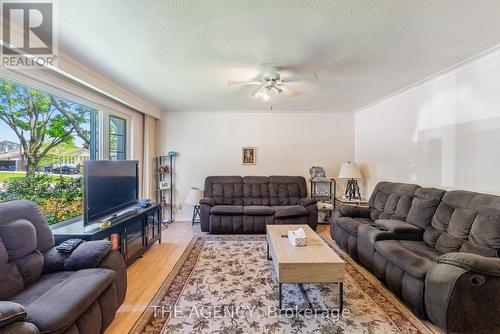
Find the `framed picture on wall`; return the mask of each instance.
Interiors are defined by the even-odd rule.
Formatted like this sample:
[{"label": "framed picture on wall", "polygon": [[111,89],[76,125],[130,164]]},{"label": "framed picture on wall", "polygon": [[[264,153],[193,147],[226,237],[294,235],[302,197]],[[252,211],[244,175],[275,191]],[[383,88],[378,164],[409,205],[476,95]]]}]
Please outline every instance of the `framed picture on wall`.
[{"label": "framed picture on wall", "polygon": [[159,189],[161,190],[165,190],[170,189],[170,186],[168,181],[160,181],[159,184]]},{"label": "framed picture on wall", "polygon": [[256,148],[254,147],[242,147],[242,164],[245,165],[255,165],[256,163]]}]

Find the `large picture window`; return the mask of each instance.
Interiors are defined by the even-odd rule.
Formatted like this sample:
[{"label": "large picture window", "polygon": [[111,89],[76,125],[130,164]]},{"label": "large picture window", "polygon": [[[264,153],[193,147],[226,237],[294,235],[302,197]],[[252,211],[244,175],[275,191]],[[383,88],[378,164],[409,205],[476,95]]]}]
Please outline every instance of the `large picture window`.
[{"label": "large picture window", "polygon": [[[82,175],[84,161],[105,158],[116,160],[126,159],[126,120],[115,116],[110,116],[108,134],[109,145],[103,145],[103,134],[101,122],[103,111],[15,82],[0,78],[0,201],[26,199],[34,201],[41,207],[50,225],[83,214],[82,200],[83,196]],[[109,148],[109,152],[101,152],[102,147]]]},{"label": "large picture window", "polygon": [[28,199],[37,203],[43,210],[50,224],[82,214],[82,195],[83,191],[81,177],[82,167],[85,160],[96,158],[99,141],[96,130],[98,126],[98,110],[15,82],[0,79],[0,200]]},{"label": "large picture window", "polygon": [[115,116],[109,116],[109,160],[126,160],[126,120]]}]

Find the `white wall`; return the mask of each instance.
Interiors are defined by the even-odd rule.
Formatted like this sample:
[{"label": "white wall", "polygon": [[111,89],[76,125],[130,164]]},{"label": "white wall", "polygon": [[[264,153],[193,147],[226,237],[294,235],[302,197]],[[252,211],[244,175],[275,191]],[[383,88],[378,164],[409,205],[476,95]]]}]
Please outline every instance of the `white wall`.
[{"label": "white wall", "polygon": [[[165,153],[171,150],[178,152],[176,171],[176,203],[182,203],[189,188],[193,186],[203,188],[205,178],[210,175],[301,175],[307,178],[309,168],[315,165],[324,167],[329,177],[335,177],[342,162],[352,160],[354,151],[353,124],[353,116],[329,113],[280,113],[276,112],[254,113],[208,112],[168,112],[161,121],[158,135],[160,139],[160,153]],[[257,146],[256,162],[255,166],[243,166],[241,159],[242,146]],[[180,217],[189,219],[192,214],[192,207],[185,205]]]},{"label": "white wall", "polygon": [[500,51],[496,51],[463,65],[359,112],[355,116],[355,160],[361,164],[363,172],[366,178],[368,195],[379,180],[388,180],[417,183],[423,186],[432,186],[447,189],[463,189],[496,194],[500,193]]}]

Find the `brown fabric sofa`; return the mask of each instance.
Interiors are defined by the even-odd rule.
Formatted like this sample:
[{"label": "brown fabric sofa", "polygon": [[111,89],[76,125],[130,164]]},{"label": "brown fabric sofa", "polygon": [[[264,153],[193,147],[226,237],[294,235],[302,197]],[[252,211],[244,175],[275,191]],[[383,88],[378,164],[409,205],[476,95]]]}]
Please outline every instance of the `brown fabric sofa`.
[{"label": "brown fabric sofa", "polygon": [[354,260],[358,260],[357,248],[358,230],[359,226],[373,224],[376,219],[396,219],[405,220],[408,214],[413,198],[415,190],[419,188],[419,185],[388,182],[380,182],[375,188],[369,200],[369,208],[362,207],[358,208],[347,206],[340,206],[333,215],[331,222],[331,235],[340,247],[348,252]]},{"label": "brown fabric sofa", "polygon": [[311,228],[316,229],[318,217],[317,201],[307,198],[306,180],[302,177],[294,176],[211,176],[205,179],[205,197],[200,202],[201,210],[201,231],[218,234],[229,233],[265,233],[266,224],[308,224]]},{"label": "brown fabric sofa", "polygon": [[[432,188],[417,188],[409,211],[405,221],[397,219],[379,219],[370,224],[360,225],[357,232],[357,247],[356,254],[363,265],[370,270],[410,307],[416,314],[427,318],[446,332],[455,333],[497,333],[500,327],[500,319],[497,314],[500,307],[500,253],[500,196],[496,196],[464,191],[445,191]],[[332,229],[339,228],[332,220]]]},{"label": "brown fabric sofa", "polygon": [[93,334],[102,333],[111,323],[118,308],[124,301],[127,283],[125,262],[118,252],[112,250],[109,241],[93,241],[81,243],[70,255],[64,255],[55,248],[53,235],[37,205],[29,201],[0,202],[0,334],[14,333],[18,334],[49,333]]}]

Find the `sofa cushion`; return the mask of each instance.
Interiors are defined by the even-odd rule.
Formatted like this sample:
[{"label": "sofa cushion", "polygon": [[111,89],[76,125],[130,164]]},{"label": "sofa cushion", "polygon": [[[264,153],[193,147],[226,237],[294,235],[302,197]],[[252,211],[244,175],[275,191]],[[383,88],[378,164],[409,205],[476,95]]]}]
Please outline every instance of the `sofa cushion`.
[{"label": "sofa cushion", "polygon": [[386,203],[389,199],[391,194],[381,191],[379,191],[375,196],[374,202],[374,207],[380,212],[382,212],[384,210]]},{"label": "sofa cushion", "polygon": [[[447,192],[443,197],[441,202],[438,207],[432,221],[432,227],[427,228],[433,233],[425,233],[424,238],[432,247],[436,239],[435,245],[438,250],[446,253],[459,251],[466,252],[478,252],[482,254],[491,254],[500,248],[500,197],[491,195],[483,194],[467,191],[456,190]],[[466,240],[468,244],[462,247]],[[490,252],[484,248],[491,248]]]},{"label": "sofa cushion", "polygon": [[363,218],[341,217],[336,217],[334,220],[335,225],[334,228],[337,228],[337,226],[352,235],[357,236],[358,233],[358,229],[359,225],[364,224],[372,224],[375,222],[369,218]]},{"label": "sofa cushion", "polygon": [[[8,281],[8,287],[1,293],[1,297],[7,298],[11,296],[3,294],[7,291],[11,292],[16,290],[23,284],[27,285],[36,280],[41,275],[43,268],[43,257],[37,247],[37,231],[34,225],[25,219],[15,219],[0,224],[0,266],[4,267],[6,272],[2,274],[4,280]],[[23,283],[21,284],[13,281],[19,278],[18,273],[22,277]],[[17,271],[12,268],[12,264],[17,267]],[[6,267],[7,262],[9,262],[9,266]]]},{"label": "sofa cushion", "polygon": [[1,237],[0,238],[0,300],[4,300],[14,295],[19,292],[23,289],[24,285],[23,279],[17,267],[14,263],[9,263],[9,256],[6,249]]},{"label": "sofa cushion", "polygon": [[97,267],[100,262],[110,253],[112,249],[111,242],[107,240],[96,240],[82,243],[74,250],[66,261],[64,265],[65,270],[75,271],[80,269],[93,268]]},{"label": "sofa cushion", "polygon": [[386,231],[397,233],[423,233],[423,229],[420,228],[416,226],[406,222],[398,220],[393,220],[379,219],[375,221],[375,226],[376,224],[379,229]]},{"label": "sofa cushion", "polygon": [[38,279],[42,273],[43,269],[44,259],[40,251],[36,250],[36,251],[22,258],[14,260],[12,263],[15,263],[23,279],[25,285],[28,285]]},{"label": "sofa cushion", "polygon": [[446,191],[440,189],[432,188],[420,188],[415,191],[415,194],[409,211],[407,216],[406,221],[411,223],[424,229],[431,225],[431,222],[442,197]]},{"label": "sofa cushion", "polygon": [[481,246],[488,247],[496,249],[500,249],[500,213],[497,215],[480,214],[476,217],[470,231],[469,240],[474,243]]},{"label": "sofa cushion", "polygon": [[297,205],[301,198],[307,197],[307,188],[305,178],[297,176],[269,176],[269,190],[270,204],[273,206],[284,206]]},{"label": "sofa cushion", "polygon": [[26,309],[28,314],[26,320],[36,325],[40,331],[49,333],[56,332],[61,332],[65,329],[70,327],[99,297],[113,282],[115,278],[114,271],[107,269],[95,268],[97,269],[84,269],[73,273],[66,279],[50,288],[28,305],[23,305]]},{"label": "sofa cushion", "polygon": [[243,206],[235,205],[216,205],[210,209],[210,213],[216,215],[242,215],[244,211]]},{"label": "sofa cushion", "polygon": [[456,208],[453,213],[448,224],[447,233],[457,238],[466,239],[470,233],[471,227],[477,215],[477,211],[467,208]]},{"label": "sofa cushion", "polygon": [[271,208],[275,210],[274,218],[281,218],[298,217],[307,216],[308,212],[306,208],[300,205],[291,205],[289,206],[274,206]]},{"label": "sofa cushion", "polygon": [[13,263],[0,263],[0,300],[4,300],[13,296],[23,290],[24,286],[23,278],[19,272],[17,266]]},{"label": "sofa cushion", "polygon": [[27,221],[32,224],[36,231],[36,248],[42,252],[42,253],[50,249],[54,246],[54,238],[51,230],[41,210],[34,202],[23,200],[16,200],[14,201],[9,201],[0,203],[0,226],[9,222],[20,219]]},{"label": "sofa cushion", "polygon": [[24,219],[19,219],[0,224],[0,236],[5,246],[10,261],[21,258],[35,251],[37,247],[36,231],[34,226],[28,221]]},{"label": "sofa cushion", "polygon": [[463,244],[464,240],[460,238],[458,238],[446,232],[443,232],[437,240],[435,248],[439,251],[443,253],[458,252]]},{"label": "sofa cushion", "polygon": [[243,178],[240,176],[210,176],[206,178],[205,183],[204,195],[208,198],[213,198],[216,205],[243,205]]},{"label": "sofa cushion", "polygon": [[269,206],[270,204],[268,178],[263,176],[243,176],[244,189],[244,206]]},{"label": "sofa cushion", "polygon": [[437,258],[442,254],[430,247],[424,241],[410,241],[388,240],[384,240],[375,242],[375,250],[381,254],[387,260],[403,271],[418,279],[424,279],[427,272],[436,262]]},{"label": "sofa cushion", "polygon": [[425,231],[423,235],[423,239],[429,246],[434,247],[435,247],[439,238],[443,233],[443,231],[441,230],[435,229],[434,227],[430,226],[429,227],[425,229]]},{"label": "sofa cushion", "polygon": [[494,249],[487,247],[481,246],[474,243],[468,242],[470,241],[465,241],[462,245],[459,251],[462,252],[475,254],[488,257],[498,257],[499,253]]},{"label": "sofa cushion", "polygon": [[379,182],[373,191],[369,200],[370,214],[371,220],[382,219],[394,219],[405,220],[415,191],[419,186],[414,184],[410,184],[390,182]]},{"label": "sofa cushion", "polygon": [[35,301],[39,297],[47,291],[61,283],[74,273],[70,271],[61,271],[55,273],[45,274],[41,276],[38,280],[21,291],[21,292],[10,298],[11,301],[16,302],[22,305],[28,305]]},{"label": "sofa cushion", "polygon": [[271,207],[267,206],[245,206],[244,209],[244,214],[247,215],[252,215],[256,216],[265,215],[274,215],[275,213],[275,209]]}]

